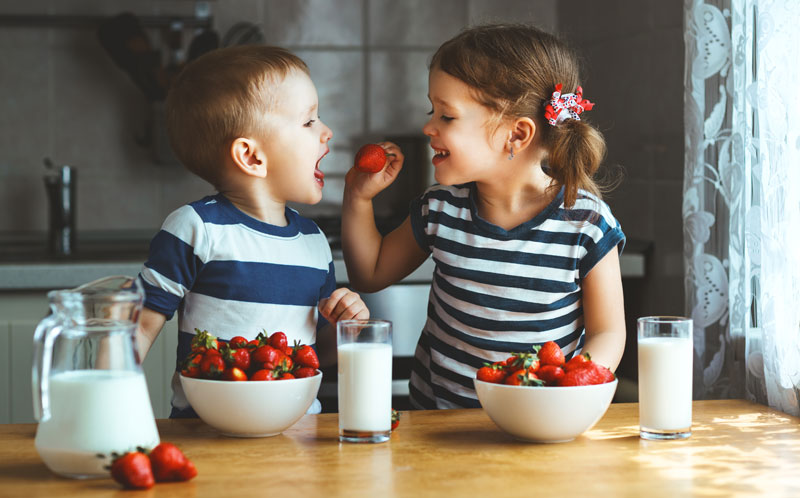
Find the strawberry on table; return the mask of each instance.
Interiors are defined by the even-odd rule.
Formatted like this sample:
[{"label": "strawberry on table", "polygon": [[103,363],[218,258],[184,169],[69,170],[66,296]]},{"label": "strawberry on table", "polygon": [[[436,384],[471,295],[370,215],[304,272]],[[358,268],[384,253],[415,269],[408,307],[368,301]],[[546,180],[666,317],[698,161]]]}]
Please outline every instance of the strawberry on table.
[{"label": "strawberry on table", "polygon": [[391,425],[390,430],[395,430],[399,425],[400,420],[400,416],[398,411],[392,408],[391,413]]},{"label": "strawberry on table", "polygon": [[155,482],[150,459],[145,453],[138,451],[129,452],[117,458],[112,462],[110,471],[113,479],[128,489],[148,489],[152,487]]},{"label": "strawberry on table", "polygon": [[152,472],[156,482],[185,481],[197,476],[197,471],[193,463],[172,443],[162,442],[149,453],[149,457],[152,468]]},{"label": "strawberry on table", "polygon": [[386,162],[386,154],[384,150],[380,145],[374,144],[366,144],[360,148],[355,157],[354,165],[357,170],[369,173],[375,173],[382,170]]}]

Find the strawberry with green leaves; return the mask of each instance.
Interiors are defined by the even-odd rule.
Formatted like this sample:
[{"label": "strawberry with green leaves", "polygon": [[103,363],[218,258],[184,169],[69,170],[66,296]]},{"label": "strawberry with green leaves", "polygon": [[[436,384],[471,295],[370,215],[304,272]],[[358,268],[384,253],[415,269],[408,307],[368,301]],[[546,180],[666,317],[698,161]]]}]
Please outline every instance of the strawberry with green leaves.
[{"label": "strawberry with green leaves", "polygon": [[206,331],[195,328],[195,335],[192,339],[191,344],[191,351],[198,351],[204,353],[208,350],[212,349],[217,350],[219,349],[219,344],[217,338]]},{"label": "strawberry with green leaves", "polygon": [[163,442],[150,451],[149,456],[155,481],[160,482],[187,481],[191,479],[197,475],[197,471],[194,465],[181,451],[178,447],[171,443]]},{"label": "strawberry with green leaves", "polygon": [[498,363],[491,364],[487,363],[484,366],[478,369],[476,374],[476,378],[481,381],[500,384],[503,383],[507,375],[507,369],[505,365]]}]

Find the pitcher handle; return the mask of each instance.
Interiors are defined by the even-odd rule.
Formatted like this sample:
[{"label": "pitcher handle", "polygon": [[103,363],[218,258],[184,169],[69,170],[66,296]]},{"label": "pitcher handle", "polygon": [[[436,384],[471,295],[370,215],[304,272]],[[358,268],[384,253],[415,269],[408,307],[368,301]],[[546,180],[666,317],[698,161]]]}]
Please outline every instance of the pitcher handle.
[{"label": "pitcher handle", "polygon": [[53,353],[53,343],[62,330],[54,316],[50,315],[41,321],[36,328],[33,339],[34,343],[33,353],[32,372],[33,407],[35,420],[43,422],[50,418],[49,379]]}]

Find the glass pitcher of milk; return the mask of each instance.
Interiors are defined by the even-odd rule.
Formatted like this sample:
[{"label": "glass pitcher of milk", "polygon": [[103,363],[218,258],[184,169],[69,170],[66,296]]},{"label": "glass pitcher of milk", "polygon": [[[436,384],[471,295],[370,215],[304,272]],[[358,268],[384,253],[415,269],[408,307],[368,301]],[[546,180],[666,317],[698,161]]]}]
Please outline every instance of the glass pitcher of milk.
[{"label": "glass pitcher of milk", "polygon": [[44,463],[56,474],[74,478],[107,477],[113,453],[121,454],[139,447],[152,448],[160,442],[136,342],[136,330],[144,298],[144,291],[138,279],[112,275],[73,289],[53,291],[48,294],[51,314],[38,324],[34,336],[34,352],[32,378],[34,414],[39,423],[35,439],[35,446]]}]

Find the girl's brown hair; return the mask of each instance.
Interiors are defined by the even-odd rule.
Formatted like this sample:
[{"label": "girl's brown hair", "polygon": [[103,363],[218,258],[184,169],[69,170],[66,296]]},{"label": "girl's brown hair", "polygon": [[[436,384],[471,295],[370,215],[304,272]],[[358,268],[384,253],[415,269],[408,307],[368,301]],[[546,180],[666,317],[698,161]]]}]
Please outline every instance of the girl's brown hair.
[{"label": "girl's brown hair", "polygon": [[257,45],[246,45],[215,50],[204,55],[187,65],[172,83],[166,102],[166,124],[170,143],[177,158],[191,171],[218,188],[223,158],[234,139],[267,132],[267,118],[277,102],[276,88],[291,71],[298,70],[308,74],[308,68],[300,58],[280,47]]},{"label": "girl's brown hair", "polygon": [[573,93],[579,84],[579,65],[577,55],[555,36],[528,25],[506,24],[492,24],[469,28],[442,45],[432,57],[430,69],[438,68],[462,81],[471,87],[477,100],[496,113],[498,119],[524,117],[531,118],[537,125],[537,143],[547,151],[548,174],[553,178],[555,187],[564,186],[564,203],[569,208],[575,204],[578,189],[583,189],[601,198],[600,189],[593,177],[606,153],[605,141],[601,133],[583,120],[567,120],[556,126],[551,126],[544,117],[545,108],[558,82],[563,84],[563,93]]}]

